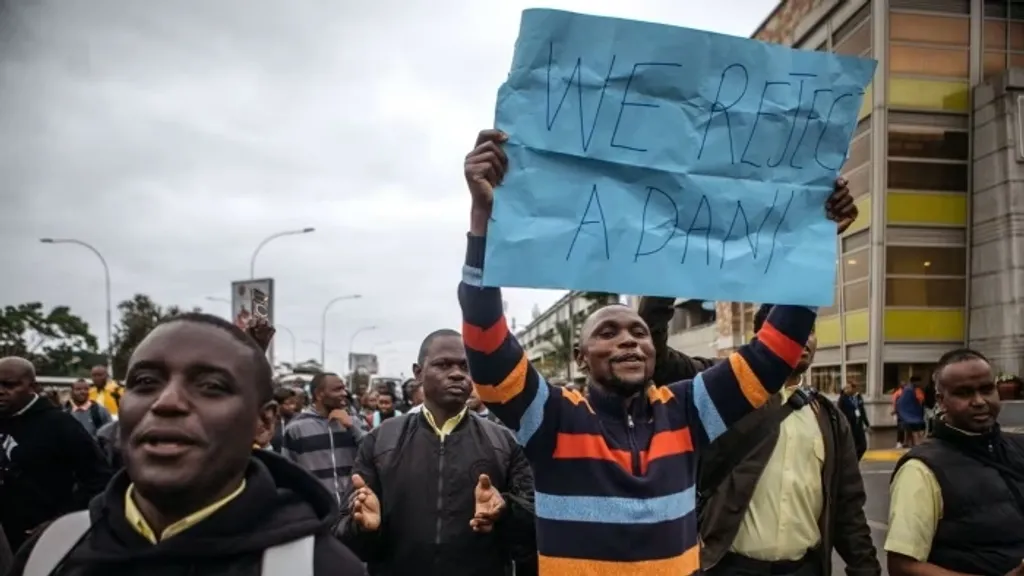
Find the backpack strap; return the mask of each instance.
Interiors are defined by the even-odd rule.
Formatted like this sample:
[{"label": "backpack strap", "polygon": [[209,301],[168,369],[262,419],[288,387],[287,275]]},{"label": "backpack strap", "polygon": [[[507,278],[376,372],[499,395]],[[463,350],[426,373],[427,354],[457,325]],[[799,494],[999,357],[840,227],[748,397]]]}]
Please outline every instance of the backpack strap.
[{"label": "backpack strap", "polygon": [[311,535],[290,542],[264,549],[261,576],[314,576],[314,560],[315,536]]},{"label": "backpack strap", "polygon": [[511,432],[503,426],[490,421],[486,418],[474,415],[484,432],[492,449],[497,453],[499,460],[499,466],[503,477],[499,480],[502,486],[509,480],[506,477],[511,458],[512,449],[511,444],[513,440],[511,436]]},{"label": "backpack strap", "polygon": [[59,518],[46,527],[38,539],[30,554],[23,572],[23,576],[50,576],[63,560],[78,544],[89,531],[92,523],[88,511],[83,510],[66,515]]},{"label": "backpack strap", "polygon": [[383,422],[375,429],[374,460],[379,462],[382,457],[394,451],[397,447],[404,428],[404,423],[412,416],[396,416]]}]

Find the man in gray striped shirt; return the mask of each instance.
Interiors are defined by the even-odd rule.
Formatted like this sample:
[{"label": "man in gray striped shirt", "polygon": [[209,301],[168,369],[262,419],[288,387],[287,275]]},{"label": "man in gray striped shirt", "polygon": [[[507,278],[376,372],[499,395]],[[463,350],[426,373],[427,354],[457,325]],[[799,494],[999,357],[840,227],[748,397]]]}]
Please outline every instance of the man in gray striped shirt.
[{"label": "man in gray striped shirt", "polygon": [[315,476],[333,494],[340,506],[350,489],[352,468],[359,443],[365,432],[358,417],[354,417],[349,410],[350,396],[341,377],[333,373],[316,374],[309,385],[312,406],[297,415],[284,429],[282,440],[282,454],[289,459]]}]

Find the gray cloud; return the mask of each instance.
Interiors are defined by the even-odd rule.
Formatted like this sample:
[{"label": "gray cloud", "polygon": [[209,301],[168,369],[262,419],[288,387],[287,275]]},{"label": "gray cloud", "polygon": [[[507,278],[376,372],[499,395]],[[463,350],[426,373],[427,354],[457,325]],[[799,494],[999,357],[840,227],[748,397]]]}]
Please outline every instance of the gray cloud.
[{"label": "gray cloud", "polygon": [[[277,240],[260,253],[256,274],[277,279],[277,321],[295,331],[299,358],[318,357],[318,348],[302,340],[319,340],[321,306],[334,296],[361,292],[363,301],[336,305],[329,319],[328,362],[340,367],[353,329],[377,323],[378,332],[359,336],[357,349],[379,344],[386,371],[407,373],[420,337],[437,327],[460,325],[455,292],[462,255],[467,204],[459,165],[477,129],[492,121],[495,90],[506,75],[523,2],[485,3],[455,0],[442,3],[378,0],[373,2],[212,0],[141,2],[130,0],[11,0],[0,27],[0,186],[4,281],[0,286],[0,304],[42,300],[48,305],[66,304],[88,320],[103,341],[103,281],[98,261],[83,248],[39,245],[40,236],[74,237],[93,243],[110,262],[115,303],[141,291],[163,304],[194,305],[226,315],[228,306],[204,300],[208,296],[228,297],[229,281],[247,277],[250,253],[264,236],[280,230],[316,225],[316,234]],[[620,1],[551,1],[555,7],[656,21],[748,35],[773,6],[773,0],[690,1],[652,0],[627,8]],[[507,290],[511,314],[525,324],[533,305],[547,306],[559,296],[553,291]],[[279,358],[291,357],[291,341],[283,335],[278,343]]]}]

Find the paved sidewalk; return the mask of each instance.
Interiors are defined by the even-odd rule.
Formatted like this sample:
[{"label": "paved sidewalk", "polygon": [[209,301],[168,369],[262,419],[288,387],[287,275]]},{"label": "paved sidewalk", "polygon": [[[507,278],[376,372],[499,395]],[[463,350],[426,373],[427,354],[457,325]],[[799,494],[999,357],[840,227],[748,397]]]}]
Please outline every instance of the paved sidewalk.
[{"label": "paved sidewalk", "polygon": [[[862,462],[896,462],[908,451],[905,449],[894,449],[883,449],[869,450],[863,455]],[[1024,427],[1005,427],[1002,431],[1013,433],[1024,434]]]}]

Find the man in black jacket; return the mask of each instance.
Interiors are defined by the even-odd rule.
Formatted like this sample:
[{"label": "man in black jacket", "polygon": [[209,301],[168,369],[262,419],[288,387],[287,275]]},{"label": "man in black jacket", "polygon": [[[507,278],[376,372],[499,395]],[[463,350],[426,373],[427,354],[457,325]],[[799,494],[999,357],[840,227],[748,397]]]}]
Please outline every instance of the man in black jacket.
[{"label": "man in black jacket", "polygon": [[251,450],[255,434],[270,427],[272,414],[263,409],[272,401],[272,373],[261,346],[227,320],[204,314],[184,314],[168,319],[148,334],[133,352],[119,409],[125,466],[108,485],[104,494],[92,501],[89,512],[61,517],[21,548],[10,576],[37,574],[79,576],[104,574],[157,576],[202,574],[287,576],[293,574],[350,576],[366,573],[359,561],[330,532],[338,512],[333,498],[315,479],[273,452]]},{"label": "man in black jacket", "polygon": [[919,574],[979,574],[983,575],[1024,574],[1024,436],[1001,432],[996,421],[1001,407],[992,367],[981,353],[968,349],[958,349],[945,354],[939,361],[935,374],[936,400],[943,411],[930,439],[914,448],[897,463],[890,490],[889,530],[885,544],[889,572],[894,576],[907,576]]},{"label": "man in black jacket", "polygon": [[458,332],[443,329],[428,336],[422,344],[414,373],[424,392],[424,410],[387,420],[364,439],[355,462],[350,513],[340,525],[341,539],[369,564],[373,576],[416,574],[420,576],[500,576],[508,573],[514,560],[517,576],[536,574],[536,551],[533,509],[533,478],[523,451],[506,429],[485,419],[468,415],[466,405],[471,385],[464,346]]},{"label": "man in black jacket", "polygon": [[36,379],[33,365],[23,358],[11,357],[0,359],[0,521],[12,549],[16,550],[38,526],[71,511],[84,509],[92,497],[101,492],[110,478],[111,472],[93,438],[74,417],[35,393]]}]

